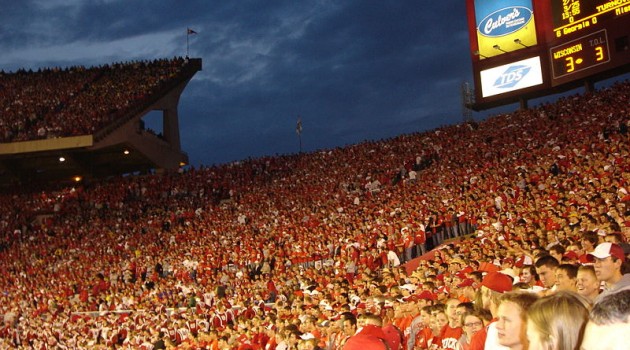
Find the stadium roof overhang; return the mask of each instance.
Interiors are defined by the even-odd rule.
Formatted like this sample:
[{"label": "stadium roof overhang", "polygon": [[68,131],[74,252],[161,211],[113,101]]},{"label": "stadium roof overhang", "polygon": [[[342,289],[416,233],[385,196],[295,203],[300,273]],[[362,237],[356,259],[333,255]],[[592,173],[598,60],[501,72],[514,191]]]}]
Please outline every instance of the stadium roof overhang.
[{"label": "stadium roof overhang", "polygon": [[0,184],[3,186],[37,184],[56,182],[69,183],[73,181],[101,178],[139,172],[144,172],[161,167],[148,156],[134,148],[132,144],[122,143],[102,148],[86,147],[51,149],[44,151],[13,154],[0,154]]}]

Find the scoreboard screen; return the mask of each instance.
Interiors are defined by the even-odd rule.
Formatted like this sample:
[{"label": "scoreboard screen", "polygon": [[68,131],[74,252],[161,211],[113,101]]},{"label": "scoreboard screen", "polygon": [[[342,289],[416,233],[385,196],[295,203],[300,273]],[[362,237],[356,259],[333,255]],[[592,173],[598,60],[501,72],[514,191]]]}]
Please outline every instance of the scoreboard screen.
[{"label": "scoreboard screen", "polygon": [[483,109],[565,91],[592,82],[630,71],[630,0],[466,0],[472,63],[475,82],[475,109]]},{"label": "scoreboard screen", "polygon": [[630,50],[628,37],[630,33],[630,0],[551,0],[551,29],[554,35],[549,35],[547,42],[550,67],[550,82],[553,87],[560,86],[564,84],[589,78],[595,74],[601,73],[630,63]]},{"label": "scoreboard screen", "polygon": [[610,62],[610,54],[608,40],[606,30],[600,30],[550,48],[550,55],[552,63],[552,78],[556,79],[581,72],[590,68]]},{"label": "scoreboard screen", "polygon": [[551,0],[552,12],[553,30],[557,38],[580,31],[585,30],[602,22],[630,12],[630,0]]}]

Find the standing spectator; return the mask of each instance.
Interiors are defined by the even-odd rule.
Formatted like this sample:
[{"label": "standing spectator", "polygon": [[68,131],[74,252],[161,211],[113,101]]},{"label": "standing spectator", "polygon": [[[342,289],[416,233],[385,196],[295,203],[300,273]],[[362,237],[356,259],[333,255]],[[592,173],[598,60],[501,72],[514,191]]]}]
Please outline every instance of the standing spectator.
[{"label": "standing spectator", "polygon": [[415,258],[414,252],[416,243],[415,242],[415,236],[413,232],[409,229],[410,228],[406,226],[401,228],[400,232],[404,243],[404,258],[405,262],[409,261]]},{"label": "standing spectator", "polygon": [[471,350],[496,349],[506,349],[498,341],[498,336],[496,319],[498,316],[498,307],[502,294],[512,291],[512,278],[499,272],[489,272],[483,279],[481,283],[481,289],[482,307],[490,312],[495,322],[491,322],[487,328],[487,335],[485,338],[483,333],[479,332],[470,340]]},{"label": "standing spectator", "polygon": [[387,337],[382,328],[382,320],[379,316],[372,314],[365,314],[363,317],[363,326],[358,331],[358,332],[349,338],[343,347],[343,350],[364,350],[362,349],[386,350],[389,348],[387,344]]},{"label": "standing spectator", "polygon": [[474,311],[469,313],[465,313],[462,317],[462,322],[464,333],[460,338],[458,342],[464,350],[470,350],[470,340],[479,332],[486,333],[486,324],[491,321],[492,316],[490,315],[488,311],[484,309],[480,309],[479,311]]},{"label": "standing spectator", "polygon": [[520,276],[520,282],[527,284],[531,288],[535,287],[533,286],[538,286],[538,275],[536,274],[536,270],[534,266],[532,265],[525,265],[522,269]]},{"label": "standing spectator", "polygon": [[399,258],[396,252],[392,249],[389,249],[387,253],[387,265],[390,267],[396,267],[401,265],[400,259]]},{"label": "standing spectator", "polygon": [[592,253],[599,241],[599,236],[595,232],[589,231],[584,233],[581,240],[583,252],[583,255],[580,256],[580,262],[588,262],[588,254]]},{"label": "standing spectator", "polygon": [[544,288],[546,288],[546,293],[553,293],[557,289],[556,284],[555,271],[559,264],[558,260],[553,257],[549,255],[545,255],[538,259],[535,263],[536,271]]},{"label": "standing spectator", "polygon": [[348,339],[356,333],[357,329],[357,320],[355,315],[349,312],[344,312],[346,313],[342,313],[339,322],[341,322],[341,332],[337,338],[334,349],[340,349],[344,346]]},{"label": "standing spectator", "polygon": [[459,339],[463,335],[463,330],[461,324],[461,316],[457,314],[457,306],[462,303],[459,299],[453,298],[446,301],[445,312],[448,319],[448,323],[443,327],[440,333],[441,345],[442,349],[449,349],[453,350],[458,349],[457,343]]},{"label": "standing spectator", "polygon": [[589,315],[589,319],[584,332],[584,337],[581,345],[581,349],[613,350],[630,350],[630,344],[626,341],[630,327],[630,290],[625,290],[617,293],[604,296],[597,304],[595,304]]},{"label": "standing spectator", "polygon": [[560,291],[550,296],[545,297],[535,302],[527,311],[527,337],[530,349],[544,349],[555,350],[578,349],[586,322],[587,322],[590,305],[590,301],[576,293],[563,291]]},{"label": "standing spectator", "polygon": [[588,260],[594,263],[595,273],[599,281],[604,282],[604,292],[596,299],[596,303],[607,295],[623,290],[630,289],[630,274],[623,274],[622,269],[625,259],[621,246],[613,243],[606,242],[599,244],[593,252],[587,255]]},{"label": "standing spectator", "polygon": [[577,276],[576,281],[576,285],[577,293],[589,299],[593,304],[597,297],[600,293],[600,287],[601,283],[597,278],[593,265],[583,265],[578,268]]},{"label": "standing spectator", "polygon": [[419,223],[414,226],[414,241],[416,249],[416,257],[424,255],[427,251],[426,244],[426,237],[425,226],[421,223]]},{"label": "standing spectator", "polygon": [[620,245],[623,249],[625,255],[626,255],[630,254],[630,244],[623,241],[623,237],[622,233],[618,232],[614,233],[608,234],[605,238],[606,243],[607,242],[614,243]]},{"label": "standing spectator", "polygon": [[558,266],[555,272],[556,286],[558,291],[564,290],[567,291],[577,292],[576,281],[577,277],[578,267],[574,265],[570,264],[562,264]]},{"label": "standing spectator", "polygon": [[549,248],[549,254],[561,263],[562,261],[563,255],[564,255],[566,251],[564,247],[561,244],[557,243],[555,244]]},{"label": "standing spectator", "polygon": [[498,343],[512,350],[518,350],[527,349],[527,340],[525,333],[527,322],[527,309],[538,299],[537,295],[529,292],[511,292],[502,296],[500,302],[497,312],[498,319],[496,323],[496,327],[498,332]]}]

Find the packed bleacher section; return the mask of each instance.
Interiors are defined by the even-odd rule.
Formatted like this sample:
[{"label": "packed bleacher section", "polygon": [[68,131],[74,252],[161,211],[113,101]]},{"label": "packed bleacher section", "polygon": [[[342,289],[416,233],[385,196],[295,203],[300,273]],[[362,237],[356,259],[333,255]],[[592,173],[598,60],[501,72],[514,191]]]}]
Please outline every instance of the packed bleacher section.
[{"label": "packed bleacher section", "polygon": [[13,73],[0,72],[0,143],[14,142],[92,134],[115,121],[125,117],[133,111],[132,107],[141,106],[155,93],[176,79],[189,61],[181,58],[145,61],[117,63],[87,68],[80,66],[68,68],[51,68],[34,71],[19,70]]},{"label": "packed bleacher section", "polygon": [[[162,341],[177,349],[305,349],[314,347],[340,350],[350,335],[342,322],[350,316],[376,314],[387,324],[396,325],[403,333],[401,349],[425,349],[439,341],[446,315],[430,312],[423,323],[410,323],[429,304],[473,300],[480,281],[478,272],[501,270],[526,284],[523,288],[551,289],[532,277],[531,262],[555,245],[563,248],[562,262],[579,264],[592,249],[585,238],[595,235],[596,240],[619,231],[623,240],[630,238],[629,149],[630,83],[624,82],[594,93],[570,96],[532,109],[496,116],[481,122],[442,127],[435,130],[307,154],[251,159],[224,165],[192,169],[182,173],[119,178],[105,182],[34,192],[24,189],[0,195],[0,311],[6,321],[0,332],[0,347],[105,349],[118,348],[157,348]],[[123,94],[120,105],[112,105],[111,88],[118,89],[116,66],[95,71],[74,69],[58,74],[51,86],[63,86],[62,93],[20,99],[27,107],[14,111],[7,96],[1,102],[9,113],[2,130],[3,141],[30,138],[39,127],[49,128],[44,135],[83,133],[107,120],[79,125],[78,130],[69,130],[47,118],[52,113],[70,118],[88,104],[96,115],[115,116],[145,94]],[[26,96],[32,84],[41,84],[46,71],[2,76],[2,85],[12,87],[10,96]],[[161,73],[152,80],[130,78],[134,86],[145,86],[147,92],[158,83]],[[20,125],[24,113],[34,116],[28,125]],[[436,247],[421,260],[410,260]],[[408,270],[402,267],[406,261],[415,264]],[[20,74],[28,83],[13,81]]]}]

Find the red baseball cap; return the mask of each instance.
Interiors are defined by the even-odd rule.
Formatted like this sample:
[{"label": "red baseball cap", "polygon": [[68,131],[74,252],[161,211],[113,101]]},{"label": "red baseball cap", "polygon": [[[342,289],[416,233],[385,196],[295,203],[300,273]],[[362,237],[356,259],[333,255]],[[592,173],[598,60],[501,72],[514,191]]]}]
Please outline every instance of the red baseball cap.
[{"label": "red baseball cap", "polygon": [[429,291],[425,291],[427,290],[423,291],[420,294],[416,295],[418,299],[431,300],[436,300],[437,298],[434,294]]},{"label": "red baseball cap", "polygon": [[511,291],[513,286],[512,278],[509,276],[500,272],[490,272],[485,275],[481,283],[481,285],[486,287],[496,292],[503,293]]},{"label": "red baseball cap", "polygon": [[468,278],[464,280],[459,284],[456,286],[459,288],[467,287],[469,286],[473,286],[474,280],[470,278]]}]

